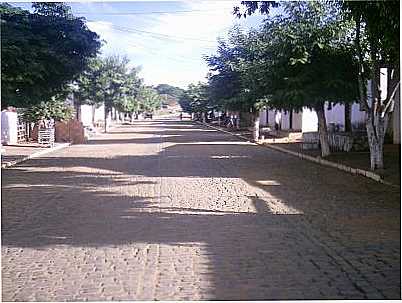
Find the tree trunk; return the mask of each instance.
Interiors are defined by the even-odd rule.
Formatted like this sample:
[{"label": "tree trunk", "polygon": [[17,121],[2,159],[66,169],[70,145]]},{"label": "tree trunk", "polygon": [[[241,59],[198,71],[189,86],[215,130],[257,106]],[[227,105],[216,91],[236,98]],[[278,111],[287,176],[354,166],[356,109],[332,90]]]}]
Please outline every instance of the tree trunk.
[{"label": "tree trunk", "polygon": [[350,132],[352,131],[351,118],[351,110],[352,104],[346,103],[344,108],[345,108],[344,112],[345,126],[345,132]]},{"label": "tree trunk", "polygon": [[321,157],[325,157],[330,155],[330,150],[328,136],[324,107],[324,103],[321,103],[315,107],[318,119],[318,127],[319,137],[321,149]]},{"label": "tree trunk", "polygon": [[292,108],[289,112],[289,129],[292,130],[293,128],[293,110]]},{"label": "tree trunk", "polygon": [[259,112],[258,110],[254,110],[253,113],[253,139],[254,141],[258,141],[259,137],[260,129],[260,119]]},{"label": "tree trunk", "polygon": [[76,120],[81,121],[81,106],[80,102],[77,101],[79,100],[74,99],[74,105],[76,113]]},{"label": "tree trunk", "polygon": [[93,104],[91,110],[92,108],[92,124],[95,128],[95,118],[96,106],[97,105]]},{"label": "tree trunk", "polygon": [[107,133],[108,125],[107,126],[107,121],[109,109],[106,105],[105,103],[104,108],[104,132]]},{"label": "tree trunk", "polygon": [[374,116],[370,114],[367,119],[366,126],[370,151],[370,166],[372,170],[379,169],[384,169],[383,160],[383,147],[386,130],[388,125],[389,116],[387,113],[383,119],[377,114]]}]

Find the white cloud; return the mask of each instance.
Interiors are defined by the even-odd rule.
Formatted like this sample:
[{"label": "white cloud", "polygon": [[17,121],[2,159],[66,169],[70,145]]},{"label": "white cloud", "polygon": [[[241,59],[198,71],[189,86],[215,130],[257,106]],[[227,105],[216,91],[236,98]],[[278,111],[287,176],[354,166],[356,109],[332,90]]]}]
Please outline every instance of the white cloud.
[{"label": "white cloud", "polygon": [[[133,65],[141,65],[143,68],[141,73],[146,83],[151,84],[165,83],[185,87],[190,83],[204,80],[208,69],[202,56],[206,54],[213,54],[216,50],[218,36],[225,37],[229,29],[235,24],[246,25],[249,19],[238,20],[232,13],[233,7],[239,2],[227,1],[187,1],[182,3],[180,10],[191,11],[193,12],[152,15],[143,15],[129,16],[125,20],[117,18],[107,21],[88,21],[88,27],[99,34],[107,43],[102,49],[103,54],[127,54]],[[113,4],[109,3],[111,7],[108,12],[113,10]],[[172,10],[178,7],[172,4]]]},{"label": "white cloud", "polygon": [[110,22],[102,21],[88,21],[87,24],[88,28],[92,31],[99,33],[102,33],[103,35],[107,33],[112,32],[112,25],[114,25]]}]

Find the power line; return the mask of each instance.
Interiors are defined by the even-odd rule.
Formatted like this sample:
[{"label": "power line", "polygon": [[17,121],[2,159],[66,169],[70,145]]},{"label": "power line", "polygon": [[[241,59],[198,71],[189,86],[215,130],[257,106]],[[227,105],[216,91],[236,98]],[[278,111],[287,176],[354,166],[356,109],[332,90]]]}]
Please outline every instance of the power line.
[{"label": "power line", "polygon": [[205,42],[212,43],[216,44],[216,41],[203,39],[194,38],[188,37],[184,37],[172,35],[158,33],[140,30],[130,28],[114,25],[111,26],[115,28],[118,30],[122,30],[128,32],[134,32],[143,33],[151,35],[157,36],[182,40],[189,40]]},{"label": "power line", "polygon": [[[165,58],[167,58],[182,64],[184,63],[186,64],[190,64],[199,63],[203,61],[202,58],[197,59],[181,56],[173,57],[165,54],[161,54],[160,49],[154,48],[148,46],[144,46],[144,44],[136,42],[138,44],[149,52],[148,55],[153,55],[161,57],[162,56]],[[135,43],[126,42],[129,46],[137,48],[139,46],[135,44],[133,44]]]},{"label": "power line", "polygon": [[182,11],[161,11],[141,12],[93,12],[73,12],[76,14],[98,15],[138,15],[157,14],[179,14],[183,13],[202,12],[206,12],[217,11],[215,10],[184,10]]},{"label": "power line", "polygon": [[[136,33],[141,33],[151,35],[151,36],[164,37],[168,39],[179,40],[189,40],[205,42],[212,43],[216,44],[216,41],[203,39],[194,38],[190,37],[186,37],[171,35],[158,33],[146,31],[130,28],[125,27],[112,24],[111,23],[111,27],[123,32]],[[95,22],[97,21],[91,20],[87,20],[90,22]]]}]

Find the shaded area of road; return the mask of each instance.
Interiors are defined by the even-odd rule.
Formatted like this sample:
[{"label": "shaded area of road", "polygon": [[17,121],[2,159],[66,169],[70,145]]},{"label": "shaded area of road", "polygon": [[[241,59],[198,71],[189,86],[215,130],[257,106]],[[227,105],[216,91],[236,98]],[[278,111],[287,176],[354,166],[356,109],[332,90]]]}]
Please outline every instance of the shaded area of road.
[{"label": "shaded area of road", "polygon": [[3,300],[105,299],[230,299],[234,300],[281,299],[363,299],[400,298],[400,192],[371,181],[297,159],[185,121],[157,120],[120,127],[86,145],[75,146],[47,157],[27,162],[3,173],[2,206]]}]

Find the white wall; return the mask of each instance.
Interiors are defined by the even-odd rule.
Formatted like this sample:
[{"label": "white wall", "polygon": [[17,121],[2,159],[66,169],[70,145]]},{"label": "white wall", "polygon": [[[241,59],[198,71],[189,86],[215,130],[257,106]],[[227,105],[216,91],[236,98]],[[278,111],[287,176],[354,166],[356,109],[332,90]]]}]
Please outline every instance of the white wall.
[{"label": "white wall", "polygon": [[[88,126],[92,124],[92,106],[90,105],[81,105],[81,122],[82,122],[84,126]],[[101,107],[96,108],[95,113],[95,122],[98,121],[103,121],[104,119],[104,105],[99,106]],[[109,120],[108,120],[110,123],[110,113],[109,116]]]},{"label": "white wall", "polygon": [[366,119],[366,114],[364,111],[360,111],[360,106],[358,103],[354,103],[352,106],[351,113],[351,121],[352,125],[356,123],[364,123]]},{"label": "white wall", "polygon": [[328,110],[328,106],[326,102],[325,106],[325,113],[327,125],[333,124],[340,125],[341,125],[341,129],[344,129],[345,124],[344,113],[345,108],[343,104],[337,104],[332,106],[331,110]]},{"label": "white wall", "polygon": [[[304,107],[303,110],[298,113],[294,111],[293,116],[292,129],[297,130],[301,130],[304,132],[318,131],[318,119],[314,110],[310,110]],[[266,120],[266,116],[268,113],[268,126],[273,128],[275,124],[275,118],[277,115],[281,115],[281,124],[282,130],[288,130],[290,126],[289,119],[289,112],[285,113],[285,111],[265,110],[266,109],[260,111],[260,124],[263,126],[267,126]],[[344,130],[345,122],[344,109],[344,105],[340,104],[333,105],[331,110],[327,110],[327,103],[325,106],[325,112],[327,123],[327,125],[334,123],[340,125],[341,130]],[[353,103],[351,109],[351,119],[352,125],[358,123],[364,123],[366,118],[366,114],[364,111],[360,111],[360,107],[358,103]]]},{"label": "white wall", "polygon": [[6,110],[1,112],[1,140],[2,144],[17,144],[18,140],[18,116],[16,112],[6,111]]},{"label": "white wall", "polygon": [[[285,111],[277,111],[264,109],[260,111],[260,125],[264,126],[268,126],[272,128],[274,128],[275,124],[275,117],[277,116],[281,116],[281,126],[283,130],[288,130],[290,126],[290,122],[289,120],[290,116],[289,112],[285,114]],[[302,113],[296,113],[294,110],[292,118],[293,119],[292,128],[292,129],[297,130],[301,130],[302,128]],[[267,121],[267,114],[268,116],[268,124]]]},{"label": "white wall", "polygon": [[82,122],[84,126],[88,126],[92,124],[92,106],[88,105],[81,105],[81,122]]},{"label": "white wall", "polygon": [[267,111],[266,109],[261,109],[259,113],[260,123],[261,126],[265,126],[267,125],[266,121]]},{"label": "white wall", "polygon": [[302,132],[314,132],[318,131],[318,120],[316,112],[307,108],[303,108],[302,113]]},{"label": "white wall", "polygon": [[268,125],[272,128],[274,128],[275,124],[275,118],[276,114],[275,110],[269,110],[268,113]]},{"label": "white wall", "polygon": [[288,130],[290,127],[290,116],[289,112],[281,111],[281,129],[284,130]]},{"label": "white wall", "polygon": [[302,128],[302,112],[298,112],[298,113],[294,111],[293,114],[293,116],[292,129],[297,130],[301,130]]}]

